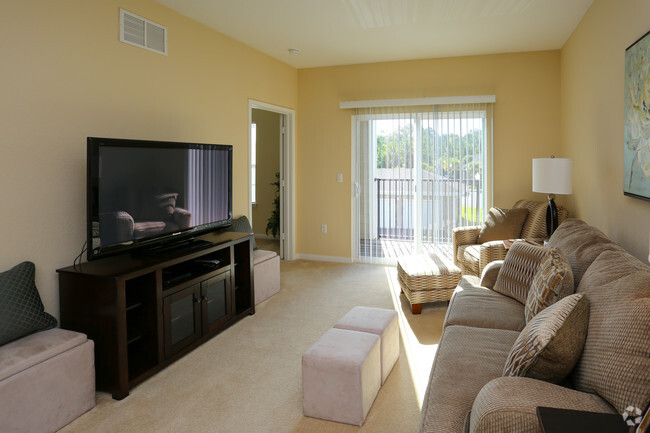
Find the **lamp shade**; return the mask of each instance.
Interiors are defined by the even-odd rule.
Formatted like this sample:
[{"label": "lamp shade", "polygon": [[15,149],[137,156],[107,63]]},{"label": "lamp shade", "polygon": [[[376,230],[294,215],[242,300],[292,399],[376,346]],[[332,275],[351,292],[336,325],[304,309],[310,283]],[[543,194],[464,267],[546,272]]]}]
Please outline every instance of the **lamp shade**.
[{"label": "lamp shade", "polygon": [[566,158],[535,158],[533,161],[533,192],[552,194],[572,194],[572,171],[573,163],[572,159]]}]

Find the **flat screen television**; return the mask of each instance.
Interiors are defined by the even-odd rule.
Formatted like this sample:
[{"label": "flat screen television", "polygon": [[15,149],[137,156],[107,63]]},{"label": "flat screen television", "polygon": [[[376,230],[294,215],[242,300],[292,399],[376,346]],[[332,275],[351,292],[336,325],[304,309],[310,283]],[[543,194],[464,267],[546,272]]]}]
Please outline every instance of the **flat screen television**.
[{"label": "flat screen television", "polygon": [[87,137],[87,236],[88,260],[139,250],[145,251],[165,250],[184,243],[189,244],[195,236],[231,225],[232,221],[232,145],[134,140],[109,138]]}]

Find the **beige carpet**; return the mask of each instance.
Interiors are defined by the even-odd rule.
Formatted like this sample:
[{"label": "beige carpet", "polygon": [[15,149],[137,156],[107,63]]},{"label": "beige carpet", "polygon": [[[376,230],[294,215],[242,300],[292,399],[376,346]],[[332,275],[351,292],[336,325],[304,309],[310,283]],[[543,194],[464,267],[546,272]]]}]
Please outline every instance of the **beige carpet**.
[{"label": "beige carpet", "polygon": [[[258,306],[256,314],[249,316],[138,386],[123,401],[114,401],[107,393],[97,393],[97,407],[59,431],[63,433],[194,432],[226,433],[233,432],[374,432],[381,433],[416,432],[420,411],[430,368],[440,335],[447,303],[426,304],[421,315],[412,316],[408,302],[399,292],[394,267],[354,264],[339,264],[298,260],[282,263],[282,289],[278,294]],[[401,333],[401,352],[397,363],[378,395],[363,426],[357,427],[302,416],[301,356],[317,339],[351,308],[357,305],[396,309],[399,313]]]}]

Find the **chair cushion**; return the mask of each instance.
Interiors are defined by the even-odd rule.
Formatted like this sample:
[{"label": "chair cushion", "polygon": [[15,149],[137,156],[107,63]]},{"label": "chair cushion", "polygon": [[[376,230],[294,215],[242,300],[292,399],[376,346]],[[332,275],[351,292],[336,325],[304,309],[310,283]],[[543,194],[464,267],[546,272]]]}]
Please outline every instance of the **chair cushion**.
[{"label": "chair cushion", "polygon": [[26,261],[17,265],[11,269],[0,273],[0,345],[4,344],[40,330],[50,329],[57,325],[57,320],[52,316],[44,311],[44,307],[34,281],[35,271],[35,264]]},{"label": "chair cushion", "polygon": [[502,240],[506,239],[519,238],[522,227],[528,215],[528,209],[524,208],[503,209],[499,208],[491,208],[488,213],[484,225],[479,234],[478,239],[479,244],[495,240]]},{"label": "chair cushion", "polygon": [[508,357],[504,370],[504,376],[524,376],[556,383],[565,378],[573,368],[581,355],[584,345],[589,317],[589,305],[586,297],[581,294],[574,294],[563,299],[543,310],[532,319],[522,331],[513,346]]},{"label": "chair cushion", "polygon": [[534,277],[529,291],[524,310],[526,322],[529,322],[536,314],[564,297],[574,293],[574,289],[573,275],[571,267],[564,255],[557,249],[551,249],[547,257],[540,266]]},{"label": "chair cushion", "polygon": [[500,272],[497,277],[493,290],[518,300],[520,303],[525,304],[528,296],[528,292],[539,266],[549,253],[550,249],[542,246],[533,245],[522,241],[518,241],[513,244],[509,250],[505,258]]}]

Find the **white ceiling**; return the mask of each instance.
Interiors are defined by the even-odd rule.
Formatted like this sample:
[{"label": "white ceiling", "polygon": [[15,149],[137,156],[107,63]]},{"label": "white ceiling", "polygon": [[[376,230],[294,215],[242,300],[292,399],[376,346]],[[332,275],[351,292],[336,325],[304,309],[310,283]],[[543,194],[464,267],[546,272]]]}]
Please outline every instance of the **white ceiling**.
[{"label": "white ceiling", "polygon": [[[302,68],[389,61],[558,49],[562,47],[594,0],[156,0],[157,2],[245,44],[295,67]],[[296,49],[301,52],[296,55],[289,54],[289,49]],[[168,34],[173,38],[173,28]]]}]

